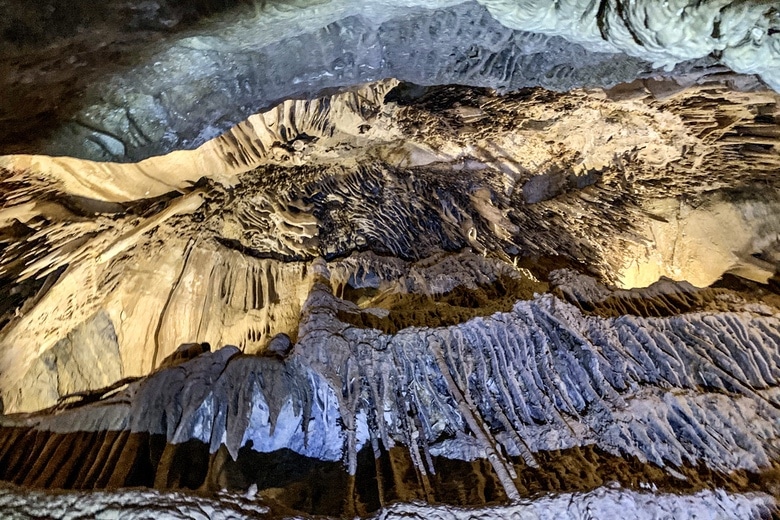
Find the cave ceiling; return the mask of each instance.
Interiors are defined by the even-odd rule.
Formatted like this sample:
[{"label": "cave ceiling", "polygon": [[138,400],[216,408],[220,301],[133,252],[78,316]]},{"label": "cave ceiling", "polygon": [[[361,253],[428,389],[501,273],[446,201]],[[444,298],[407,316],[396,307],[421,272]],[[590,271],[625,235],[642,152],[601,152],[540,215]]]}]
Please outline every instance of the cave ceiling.
[{"label": "cave ceiling", "polygon": [[71,518],[94,507],[143,519],[151,502],[174,517],[247,518],[304,515],[455,518],[605,516],[693,518],[702,511],[723,510],[725,517],[762,518],[777,512],[780,479],[780,5],[762,1],[457,1],[403,2],[198,0],[73,2],[0,0],[0,295],[0,480],[0,507],[21,517]]}]

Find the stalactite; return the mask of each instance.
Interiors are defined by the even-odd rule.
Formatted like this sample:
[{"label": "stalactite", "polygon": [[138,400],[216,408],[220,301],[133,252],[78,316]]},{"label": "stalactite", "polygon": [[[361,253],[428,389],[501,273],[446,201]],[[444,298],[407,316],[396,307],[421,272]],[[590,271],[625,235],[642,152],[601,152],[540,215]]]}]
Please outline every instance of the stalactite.
[{"label": "stalactite", "polygon": [[442,375],[447,383],[447,387],[452,394],[463,417],[472,433],[477,437],[486,453],[488,458],[500,481],[508,498],[512,501],[520,500],[520,495],[513,481],[511,474],[515,470],[508,468],[507,463],[495,449],[494,444],[490,442],[479,420],[473,414],[473,403],[467,403],[465,395],[450,375],[450,371],[444,360],[439,344],[434,340],[429,343],[433,352]]}]

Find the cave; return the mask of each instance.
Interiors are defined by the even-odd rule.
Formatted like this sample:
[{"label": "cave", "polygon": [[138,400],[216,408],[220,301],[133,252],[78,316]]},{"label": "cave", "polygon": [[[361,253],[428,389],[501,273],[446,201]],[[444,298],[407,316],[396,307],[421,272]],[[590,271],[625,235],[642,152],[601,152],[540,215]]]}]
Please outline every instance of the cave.
[{"label": "cave", "polygon": [[763,0],[431,0],[423,3],[338,0],[40,0],[0,0],[0,405],[0,518],[139,518],[223,519],[340,518],[403,519],[776,518],[780,512],[780,4]]}]

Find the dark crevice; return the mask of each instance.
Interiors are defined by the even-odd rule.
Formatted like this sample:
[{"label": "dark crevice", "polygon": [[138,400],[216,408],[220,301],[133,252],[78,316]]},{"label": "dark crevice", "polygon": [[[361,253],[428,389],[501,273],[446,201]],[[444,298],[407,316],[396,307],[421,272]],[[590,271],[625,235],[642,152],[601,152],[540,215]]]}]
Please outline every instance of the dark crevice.
[{"label": "dark crevice", "polygon": [[339,320],[357,327],[378,329],[387,334],[394,334],[402,329],[410,327],[440,327],[456,325],[478,316],[486,316],[499,312],[509,312],[517,301],[533,299],[534,293],[543,293],[547,291],[547,284],[526,279],[504,276],[496,279],[493,283],[471,288],[460,285],[448,293],[439,295],[401,294],[379,295],[376,289],[356,289],[348,285],[343,292],[343,298],[352,302],[390,311],[387,316],[381,317],[369,310],[358,312],[338,311],[337,316]]},{"label": "dark crevice", "polygon": [[[121,487],[154,487],[161,490],[191,489],[207,495],[222,490],[241,492],[254,485],[263,501],[276,513],[342,516],[367,515],[396,502],[407,502],[424,499],[423,485],[407,448],[380,449],[378,460],[369,445],[358,453],[357,473],[354,478],[349,476],[340,461],[324,461],[302,456],[286,449],[268,453],[255,452],[249,444],[240,449],[234,461],[223,446],[210,455],[209,445],[193,439],[179,444],[167,444],[164,436],[124,432],[95,432],[53,433],[21,428],[0,428],[0,437],[8,442],[0,443],[0,479],[30,488],[59,489],[111,489]],[[717,489],[738,493],[776,489],[780,482],[780,468],[773,466],[760,472],[738,471],[723,473],[702,466],[685,465],[676,469],[683,479],[654,464],[639,461],[636,457],[620,457],[589,445],[534,454],[539,467],[530,467],[520,458],[512,459],[518,476],[515,483],[523,498],[536,498],[552,492],[562,493],[585,492],[616,483],[622,487],[640,491],[652,485],[661,492],[694,493],[704,489]],[[433,503],[461,506],[480,506],[506,503],[506,496],[489,463],[482,459],[470,462],[432,456],[435,473],[428,476],[428,492]],[[41,454],[57,464],[37,463]],[[348,496],[347,489],[354,489],[354,496]]]}]

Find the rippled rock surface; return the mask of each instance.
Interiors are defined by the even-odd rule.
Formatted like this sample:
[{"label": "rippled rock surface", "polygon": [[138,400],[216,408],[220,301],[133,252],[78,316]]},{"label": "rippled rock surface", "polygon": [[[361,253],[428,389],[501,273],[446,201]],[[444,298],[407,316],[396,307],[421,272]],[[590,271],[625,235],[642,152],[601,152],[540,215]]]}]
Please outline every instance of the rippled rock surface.
[{"label": "rippled rock surface", "polygon": [[[780,316],[766,304],[751,303],[726,290],[708,292],[669,283],[631,294],[634,299],[660,302],[679,293],[697,295],[701,304],[730,295],[731,312],[691,312],[669,317],[645,317],[628,314],[615,318],[592,317],[550,294],[515,303],[510,310],[435,328],[408,325],[391,334],[363,324],[366,316],[393,321],[390,311],[333,296],[329,269],[323,261],[314,263],[312,290],[304,306],[297,341],[288,355],[246,356],[233,346],[207,353],[186,344],[154,375],[97,393],[73,397],[47,412],[3,417],[2,478],[27,486],[83,489],[145,485],[166,488],[258,490],[261,497],[313,514],[367,514],[396,500],[418,499],[471,506],[530,497],[539,490],[590,492],[612,481],[634,489],[707,489],[712,485],[742,493],[777,488],[779,404]],[[361,290],[377,273],[363,272],[363,283],[351,279],[351,291]],[[588,279],[557,275],[585,285]],[[287,482],[283,491],[274,491],[280,480]],[[470,482],[469,475],[478,476],[480,484]]]}]

